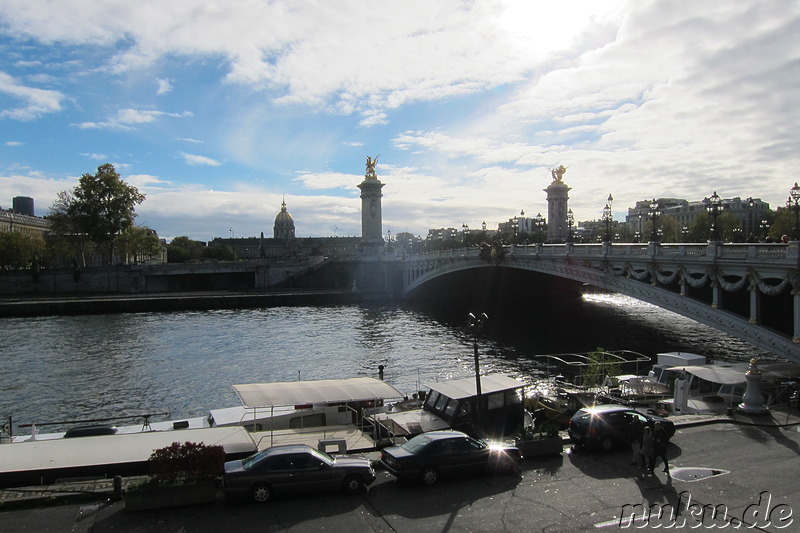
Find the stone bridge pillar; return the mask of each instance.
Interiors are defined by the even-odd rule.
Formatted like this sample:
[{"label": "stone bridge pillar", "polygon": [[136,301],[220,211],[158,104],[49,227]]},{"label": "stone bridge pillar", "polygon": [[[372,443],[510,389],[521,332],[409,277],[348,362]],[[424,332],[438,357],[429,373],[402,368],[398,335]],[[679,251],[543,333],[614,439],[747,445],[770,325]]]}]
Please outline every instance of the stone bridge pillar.
[{"label": "stone bridge pillar", "polygon": [[357,186],[361,190],[362,208],[362,238],[366,255],[377,255],[383,251],[384,242],[382,236],[381,188],[385,185],[379,181],[375,172],[375,166],[377,159],[367,158],[367,170],[364,181]]}]

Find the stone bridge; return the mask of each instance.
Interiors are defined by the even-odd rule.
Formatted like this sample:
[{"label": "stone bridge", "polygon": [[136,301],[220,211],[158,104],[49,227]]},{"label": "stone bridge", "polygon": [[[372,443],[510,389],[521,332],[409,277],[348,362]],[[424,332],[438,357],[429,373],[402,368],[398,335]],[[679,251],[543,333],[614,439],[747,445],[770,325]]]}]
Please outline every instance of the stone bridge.
[{"label": "stone bridge", "polygon": [[629,296],[656,305],[745,340],[756,346],[793,362],[800,364],[800,242],[794,241],[788,244],[661,244],[653,242],[644,244],[543,244],[502,247],[494,257],[483,257],[480,248],[469,248],[407,256],[400,260],[403,277],[402,290],[404,297],[425,289],[426,282],[464,269],[497,268],[519,269],[561,277]]}]

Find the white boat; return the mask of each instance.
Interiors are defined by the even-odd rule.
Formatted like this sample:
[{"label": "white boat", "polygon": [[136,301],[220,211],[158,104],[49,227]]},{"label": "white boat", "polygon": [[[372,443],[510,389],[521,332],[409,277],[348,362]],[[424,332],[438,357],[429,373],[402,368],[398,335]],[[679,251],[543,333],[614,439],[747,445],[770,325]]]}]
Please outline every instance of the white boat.
[{"label": "white boat", "polygon": [[[647,380],[656,386],[663,386],[674,397],[664,399],[663,404],[666,409],[676,414],[721,414],[741,403],[747,387],[746,373],[750,367],[748,362],[708,362],[705,356],[684,352],[658,353],[658,361],[649,374]],[[758,363],[762,376],[761,388],[766,406],[773,403],[790,388],[786,384],[787,380],[800,378],[800,364],[766,361]]]},{"label": "white boat", "polygon": [[40,433],[33,423],[30,435],[15,435],[0,445],[0,482],[8,486],[22,482],[36,484],[61,478],[73,477],[147,474],[146,461],[155,449],[177,442],[202,442],[215,445],[233,435],[245,442],[234,447],[237,452],[244,448],[249,454],[274,444],[305,443],[318,447],[337,446],[339,453],[375,448],[374,429],[366,415],[388,410],[390,400],[404,400],[403,394],[391,385],[373,378],[362,377],[345,379],[245,384],[232,386],[242,402],[241,406],[211,410],[207,416],[156,422],[150,422],[151,415],[138,415],[145,420],[143,424],[124,426],[79,426],[63,432]]}]

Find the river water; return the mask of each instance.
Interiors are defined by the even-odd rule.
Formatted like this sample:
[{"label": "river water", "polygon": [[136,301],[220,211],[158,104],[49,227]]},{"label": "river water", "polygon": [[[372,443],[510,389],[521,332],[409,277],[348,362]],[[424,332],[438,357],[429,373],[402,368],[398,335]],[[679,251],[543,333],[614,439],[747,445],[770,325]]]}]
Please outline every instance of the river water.
[{"label": "river water", "polygon": [[[447,314],[396,306],[281,307],[260,309],[0,319],[0,417],[13,416],[14,425],[169,411],[171,418],[205,415],[208,409],[240,404],[230,385],[241,383],[377,376],[378,366],[384,364],[386,380],[408,394],[430,382],[473,374],[473,334],[467,330],[463,313]],[[589,351],[599,346],[611,350],[629,349],[652,357],[660,351],[689,351],[721,359],[746,359],[761,352],[749,344],[653,306],[621,295],[594,293],[566,305],[548,305],[515,312],[507,317],[492,317],[478,335],[481,372],[501,371],[528,380],[547,373],[548,367],[535,355]]]}]

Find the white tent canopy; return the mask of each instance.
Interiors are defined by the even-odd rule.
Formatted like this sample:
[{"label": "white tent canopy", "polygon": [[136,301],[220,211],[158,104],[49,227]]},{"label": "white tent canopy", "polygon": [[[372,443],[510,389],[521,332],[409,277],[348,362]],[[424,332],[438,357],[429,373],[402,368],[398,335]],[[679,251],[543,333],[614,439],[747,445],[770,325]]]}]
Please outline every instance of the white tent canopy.
[{"label": "white tent canopy", "polygon": [[[431,384],[426,384],[432,391],[436,391],[452,399],[461,399],[477,395],[476,381],[474,377]],[[512,389],[524,387],[525,383],[501,374],[481,376],[481,394],[487,394]]]},{"label": "white tent canopy", "polygon": [[365,377],[341,379],[248,384],[232,385],[245,408],[256,408],[326,403],[352,402],[396,398],[402,398],[404,395],[394,387],[378,379]]},{"label": "white tent canopy", "polygon": [[679,366],[671,367],[667,370],[678,371],[684,370],[687,372],[707,381],[719,384],[732,385],[745,383],[746,379],[743,368],[712,366]]}]

